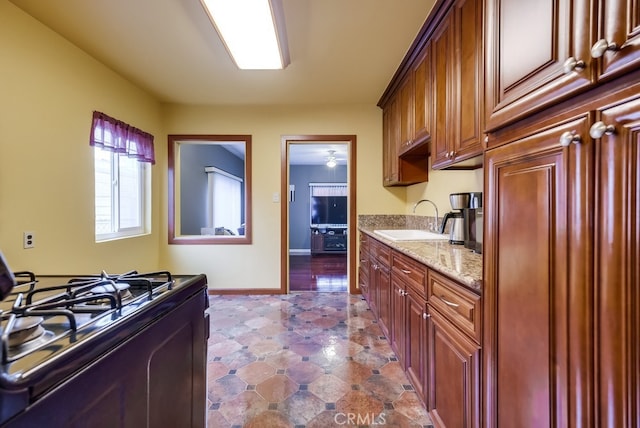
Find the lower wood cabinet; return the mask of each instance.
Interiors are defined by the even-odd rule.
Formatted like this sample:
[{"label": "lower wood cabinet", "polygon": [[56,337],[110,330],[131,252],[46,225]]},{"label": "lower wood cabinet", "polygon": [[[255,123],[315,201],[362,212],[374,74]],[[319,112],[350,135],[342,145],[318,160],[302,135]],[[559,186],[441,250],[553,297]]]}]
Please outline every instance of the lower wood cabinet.
[{"label": "lower wood cabinet", "polygon": [[429,304],[428,331],[427,335],[429,339],[428,371],[429,383],[428,395],[429,399],[428,406],[431,417],[436,427],[458,428],[469,427],[479,427],[480,379],[481,370],[480,353],[480,346],[464,334]]},{"label": "lower wood cabinet", "polygon": [[376,269],[375,279],[374,280],[378,294],[378,323],[384,334],[388,339],[390,336],[390,329],[392,312],[391,307],[391,281],[389,268],[383,265],[378,265]]},{"label": "lower wood cabinet", "polygon": [[406,313],[405,307],[406,303],[406,286],[401,282],[393,278],[392,281],[392,293],[391,297],[392,319],[391,327],[389,337],[390,344],[396,355],[403,369],[405,369],[405,348],[407,335],[405,331],[406,321],[405,315]]},{"label": "lower wood cabinet", "polygon": [[361,238],[360,266],[365,272],[359,279],[362,291],[408,378],[423,404],[430,412],[436,428],[466,427],[471,428],[479,427],[480,381],[481,368],[480,359],[481,312],[479,295],[464,287],[452,279],[428,268],[424,265],[370,237]]},{"label": "lower wood cabinet", "polygon": [[427,324],[428,319],[427,308],[427,301],[410,290],[406,296],[405,315],[406,334],[404,364],[406,374],[413,385],[418,396],[426,407],[428,406],[427,387],[428,378],[427,377],[427,353],[429,340]]}]

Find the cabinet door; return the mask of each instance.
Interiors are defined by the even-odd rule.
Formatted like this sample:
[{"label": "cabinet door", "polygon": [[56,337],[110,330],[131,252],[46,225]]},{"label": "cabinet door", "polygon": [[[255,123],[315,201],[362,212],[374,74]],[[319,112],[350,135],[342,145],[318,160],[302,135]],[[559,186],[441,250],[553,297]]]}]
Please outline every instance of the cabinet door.
[{"label": "cabinet door", "polygon": [[[491,130],[540,109],[589,85],[593,80],[590,51],[590,18],[593,13],[587,0],[545,0],[531,1],[511,0],[487,0],[486,23],[487,32],[486,57],[487,82],[486,87],[487,129]],[[584,61],[584,70],[574,69],[565,71],[565,64],[571,58]]]},{"label": "cabinet door", "polygon": [[426,394],[427,388],[426,370],[427,352],[427,305],[426,300],[418,296],[409,288],[408,293],[405,299],[406,303],[405,308],[406,312],[405,359],[405,369],[407,376],[413,385],[420,399],[426,406],[428,402]]},{"label": "cabinet door", "polygon": [[640,99],[602,111],[601,122],[614,127],[611,135],[604,135],[598,142],[600,179],[596,231],[600,249],[596,254],[597,317],[598,345],[596,349],[597,401],[599,419],[595,425],[601,427],[640,427],[640,421],[640,168]]},{"label": "cabinet door", "polygon": [[392,278],[392,293],[391,297],[392,303],[391,312],[391,318],[390,335],[389,337],[391,346],[397,356],[401,366],[405,369],[405,329],[406,325],[405,320],[405,293],[406,295],[405,286],[402,282]]},{"label": "cabinet door", "polygon": [[360,237],[359,259],[358,278],[358,283],[361,294],[371,307],[370,284],[369,270],[370,264],[370,258],[368,238],[363,234],[361,232]]},{"label": "cabinet door", "polygon": [[[436,427],[461,428],[479,427],[480,347],[468,338],[458,330],[435,310],[430,307],[429,338],[430,342],[429,351],[429,368],[430,386],[429,393],[430,413]],[[501,425],[507,427],[515,427],[518,425]]]},{"label": "cabinet door", "polygon": [[431,51],[431,42],[428,41],[422,51],[421,55],[417,60],[412,69],[413,77],[413,103],[414,107],[413,126],[414,142],[419,143],[429,139],[432,126],[432,109],[431,105],[432,101],[431,60],[432,60]]},{"label": "cabinet door", "polygon": [[453,14],[448,14],[436,30],[432,39],[433,53],[433,99],[432,103],[434,110],[434,128],[432,134],[431,147],[432,167],[437,167],[449,161],[449,142],[454,140],[458,137],[455,133],[456,126],[451,123],[454,113],[451,109],[453,105],[453,81],[454,77],[453,56],[454,45],[453,22]]},{"label": "cabinet door", "polygon": [[[587,135],[591,117],[586,114],[555,124],[539,123],[539,130],[522,130],[503,146],[486,152],[485,180],[488,198],[485,208],[486,222],[483,344],[484,372],[483,376],[485,427],[546,427],[591,426],[591,401],[588,395],[592,388],[592,310],[593,302],[590,258],[593,253],[592,237],[594,177],[593,141]],[[565,147],[558,143],[566,131],[581,138],[581,143]]]},{"label": "cabinet door", "polygon": [[413,103],[414,100],[413,95],[413,75],[409,74],[403,81],[398,91],[399,100],[400,120],[399,124],[400,128],[400,137],[398,143],[396,155],[397,157],[405,148],[410,147],[413,142],[413,112],[414,114]]},{"label": "cabinet door", "polygon": [[379,284],[377,271],[378,269],[377,262],[374,256],[373,246],[377,244],[371,243],[371,247],[369,261],[369,294],[370,298],[368,302],[371,310],[375,318],[378,319],[379,317],[378,305],[380,292],[379,291]]},{"label": "cabinet door", "polygon": [[376,270],[376,279],[378,291],[378,310],[379,316],[378,320],[380,327],[385,335],[385,336],[389,337],[390,333],[389,329],[391,321],[391,285],[389,268],[385,266],[378,264],[378,268]]},{"label": "cabinet door", "polygon": [[484,122],[484,107],[483,34],[482,16],[483,18],[483,0],[458,0],[453,6],[452,12],[454,16],[455,54],[454,61],[458,77],[456,87],[452,91],[457,128],[456,137],[453,142],[449,157],[452,162],[462,160],[482,153],[482,149]]},{"label": "cabinet door", "polygon": [[396,144],[400,137],[399,118],[399,110],[397,97],[394,97],[385,108],[383,111],[383,185],[388,186],[396,184],[399,180],[398,160]]},{"label": "cabinet door", "polygon": [[601,32],[598,37],[606,45],[612,43],[617,45],[616,49],[605,51],[600,59],[600,78],[609,78],[637,68],[640,64],[640,0],[620,0],[610,1],[600,0],[601,12]]}]

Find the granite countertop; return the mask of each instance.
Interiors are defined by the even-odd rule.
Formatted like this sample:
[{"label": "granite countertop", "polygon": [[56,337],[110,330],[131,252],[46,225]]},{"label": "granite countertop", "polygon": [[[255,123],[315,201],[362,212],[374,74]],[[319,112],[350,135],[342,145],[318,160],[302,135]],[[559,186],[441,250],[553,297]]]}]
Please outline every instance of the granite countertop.
[{"label": "granite countertop", "polygon": [[428,217],[416,216],[372,216],[360,215],[359,220],[359,230],[364,233],[398,251],[409,256],[433,269],[450,277],[477,292],[482,292],[483,264],[482,255],[476,253],[462,245],[451,244],[447,241],[392,241],[374,233],[374,230],[385,229],[426,229],[426,222],[430,221]]}]

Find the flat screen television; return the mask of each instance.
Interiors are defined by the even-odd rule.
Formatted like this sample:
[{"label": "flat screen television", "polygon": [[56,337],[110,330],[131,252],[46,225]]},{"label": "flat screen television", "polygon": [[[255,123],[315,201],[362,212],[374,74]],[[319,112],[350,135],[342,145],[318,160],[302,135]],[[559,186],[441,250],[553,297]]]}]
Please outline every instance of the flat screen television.
[{"label": "flat screen television", "polygon": [[347,196],[312,196],[310,206],[311,222],[311,226],[315,227],[323,225],[335,225],[346,226],[347,222]]}]

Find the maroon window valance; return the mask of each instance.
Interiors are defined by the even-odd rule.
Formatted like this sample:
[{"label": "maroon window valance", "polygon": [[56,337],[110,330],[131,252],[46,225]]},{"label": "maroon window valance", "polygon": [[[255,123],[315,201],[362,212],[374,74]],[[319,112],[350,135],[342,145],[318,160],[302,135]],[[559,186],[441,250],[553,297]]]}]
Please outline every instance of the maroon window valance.
[{"label": "maroon window valance", "polygon": [[153,142],[154,136],[141,130],[100,112],[94,111],[90,140],[90,145],[118,153],[126,154],[128,157],[135,158],[142,162],[148,162],[155,165],[155,158]]}]

